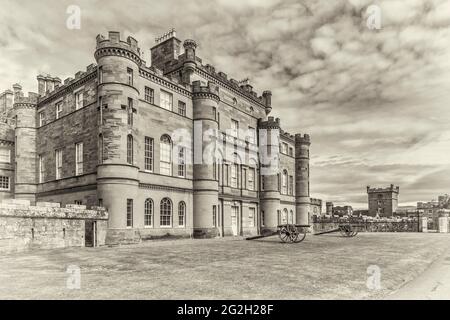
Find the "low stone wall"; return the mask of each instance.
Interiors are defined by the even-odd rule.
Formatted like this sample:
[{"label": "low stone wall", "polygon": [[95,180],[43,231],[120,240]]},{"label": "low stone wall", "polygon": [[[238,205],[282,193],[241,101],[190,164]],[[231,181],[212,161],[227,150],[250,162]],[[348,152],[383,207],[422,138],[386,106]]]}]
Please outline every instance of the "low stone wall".
[{"label": "low stone wall", "polygon": [[67,205],[62,209],[58,203],[50,203],[38,202],[35,206],[31,206],[28,200],[17,200],[11,199],[0,202],[0,252],[12,252],[40,248],[57,248],[75,246],[84,246],[88,244],[86,237],[89,236],[89,244],[96,246],[105,245],[107,227],[108,213],[104,208],[96,207],[87,210],[85,206],[71,205]]},{"label": "low stone wall", "polygon": [[419,226],[417,221],[383,221],[347,222],[341,221],[343,222],[316,222],[312,224],[312,231],[313,233],[325,231],[337,228],[341,224],[350,224],[355,227],[358,232],[420,232]]}]

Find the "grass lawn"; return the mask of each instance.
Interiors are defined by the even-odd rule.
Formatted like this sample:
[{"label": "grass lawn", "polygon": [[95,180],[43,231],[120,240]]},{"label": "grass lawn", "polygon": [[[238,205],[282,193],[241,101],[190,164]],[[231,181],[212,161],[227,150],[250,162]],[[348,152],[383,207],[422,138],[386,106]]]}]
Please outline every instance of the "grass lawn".
[{"label": "grass lawn", "polygon": [[[284,244],[274,237],[251,241],[232,238],[200,240],[161,240],[149,241],[142,244],[118,247],[84,248],[73,248],[31,251],[0,256],[0,299],[340,299],[383,298],[420,273],[450,245],[450,234],[404,233],[361,233],[353,238],[345,238],[335,234],[316,236],[308,235],[301,244]],[[67,289],[66,282],[69,275],[66,271],[69,265],[78,265],[81,270],[81,289]],[[373,290],[367,288],[367,268],[371,265],[377,265],[381,271],[381,289]]]}]

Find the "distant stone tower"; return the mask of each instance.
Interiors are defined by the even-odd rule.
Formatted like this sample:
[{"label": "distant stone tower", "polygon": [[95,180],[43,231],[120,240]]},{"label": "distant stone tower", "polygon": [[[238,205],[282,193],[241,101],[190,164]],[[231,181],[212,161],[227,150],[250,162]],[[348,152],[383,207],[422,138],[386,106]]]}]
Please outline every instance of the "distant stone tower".
[{"label": "distant stone tower", "polygon": [[[95,55],[98,66],[98,100],[101,105],[98,112],[99,122],[98,140],[99,144],[99,165],[97,171],[97,183],[98,197],[108,209],[110,214],[108,239],[115,237],[114,230],[120,232],[132,240],[135,236],[133,229],[127,229],[128,225],[127,216],[131,206],[132,212],[136,212],[135,208],[137,204],[131,199],[138,199],[138,168],[136,164],[135,154],[138,147],[138,132],[136,123],[138,119],[135,115],[138,109],[139,92],[135,85],[139,76],[140,52],[137,41],[129,36],[126,41],[120,40],[120,32],[109,32],[108,39],[98,34]],[[131,154],[128,153],[131,145]]]},{"label": "distant stone tower", "polygon": [[296,193],[296,220],[297,224],[309,224],[310,201],[309,174],[309,159],[310,137],[309,135],[295,134],[295,163],[296,185],[295,189]]},{"label": "distant stone tower", "polygon": [[332,217],[333,213],[333,202],[326,202],[326,213],[327,215],[331,215]]},{"label": "distant stone tower", "polygon": [[370,186],[367,186],[368,200],[368,213],[370,216],[389,217],[393,216],[397,209],[398,205],[399,187],[392,184],[391,183],[390,187],[384,188],[370,188]]},{"label": "distant stone tower", "polygon": [[[200,81],[193,81],[193,108],[194,130],[194,154],[193,177],[193,212],[195,212],[193,223],[194,227],[194,234],[199,237],[210,236],[216,236],[218,229],[213,227],[213,206],[218,206],[218,180],[214,178],[214,171],[213,158],[215,149],[211,144],[216,143],[215,134],[218,129],[218,124],[215,113],[218,108],[219,98],[219,88],[215,85],[209,82],[207,86],[201,86]],[[210,159],[203,158],[203,154],[207,147],[212,151]]]}]

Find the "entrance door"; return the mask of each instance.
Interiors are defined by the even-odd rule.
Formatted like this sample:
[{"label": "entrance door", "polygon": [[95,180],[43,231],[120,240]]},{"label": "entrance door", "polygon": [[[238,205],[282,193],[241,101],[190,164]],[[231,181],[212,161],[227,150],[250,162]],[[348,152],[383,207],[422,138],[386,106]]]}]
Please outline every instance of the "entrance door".
[{"label": "entrance door", "polygon": [[96,221],[86,220],[85,223],[85,246],[88,247],[95,247],[96,245]]},{"label": "entrance door", "polygon": [[238,228],[237,224],[239,211],[239,207],[237,206],[232,206],[231,209],[231,226],[233,235],[236,236],[238,235]]}]

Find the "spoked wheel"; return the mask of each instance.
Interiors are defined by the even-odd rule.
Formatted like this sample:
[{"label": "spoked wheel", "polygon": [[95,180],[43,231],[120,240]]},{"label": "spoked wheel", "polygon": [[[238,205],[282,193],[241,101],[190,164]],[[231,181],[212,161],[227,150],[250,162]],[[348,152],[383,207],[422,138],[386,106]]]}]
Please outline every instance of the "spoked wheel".
[{"label": "spoked wheel", "polygon": [[291,233],[288,229],[287,227],[282,227],[279,232],[279,236],[282,242],[287,243],[287,242],[291,242]]},{"label": "spoked wheel", "polygon": [[294,242],[297,243],[298,243],[304,240],[306,236],[306,232],[302,232],[304,231],[300,232],[300,230],[298,233],[297,231],[297,236]]}]

